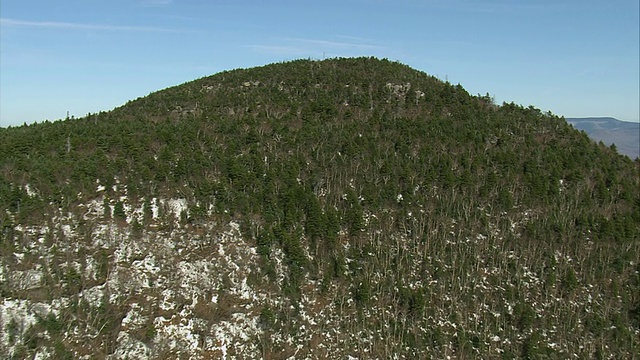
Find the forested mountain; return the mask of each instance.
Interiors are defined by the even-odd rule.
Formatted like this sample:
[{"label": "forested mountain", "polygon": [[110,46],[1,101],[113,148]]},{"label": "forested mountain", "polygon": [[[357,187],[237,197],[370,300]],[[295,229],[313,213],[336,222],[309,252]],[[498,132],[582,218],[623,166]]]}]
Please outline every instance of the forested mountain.
[{"label": "forested mountain", "polygon": [[150,94],[111,111],[63,121],[0,129],[0,223],[2,227],[0,286],[1,355],[6,358],[121,358],[264,359],[427,358],[634,358],[640,351],[640,163],[594,142],[558,116],[515,104],[494,104],[489,96],[472,96],[459,85],[453,85],[396,62],[371,58],[302,60],[224,72]]}]

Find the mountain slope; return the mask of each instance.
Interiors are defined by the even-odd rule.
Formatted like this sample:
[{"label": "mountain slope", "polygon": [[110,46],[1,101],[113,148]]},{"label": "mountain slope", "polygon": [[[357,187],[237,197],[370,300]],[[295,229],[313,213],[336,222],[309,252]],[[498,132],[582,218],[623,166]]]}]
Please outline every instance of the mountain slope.
[{"label": "mountain slope", "polygon": [[617,149],[620,153],[629,156],[632,160],[640,156],[640,123],[626,122],[611,118],[603,117],[605,118],[566,118],[567,122],[579,130],[585,131],[594,141],[601,141],[607,145],[615,144]]},{"label": "mountain slope", "polygon": [[150,358],[332,358],[557,357],[630,356],[638,352],[640,309],[639,286],[640,223],[639,164],[594,143],[556,116],[513,104],[494,105],[489,97],[472,97],[465,90],[398,63],[369,58],[290,62],[224,72],[151,94],[113,110],[68,121],[0,130],[0,222],[2,226],[2,354],[7,357]]}]

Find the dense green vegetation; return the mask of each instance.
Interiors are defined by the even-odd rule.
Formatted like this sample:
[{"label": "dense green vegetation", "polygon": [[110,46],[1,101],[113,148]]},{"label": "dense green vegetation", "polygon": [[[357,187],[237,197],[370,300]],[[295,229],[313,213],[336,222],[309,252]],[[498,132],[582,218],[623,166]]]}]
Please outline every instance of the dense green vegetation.
[{"label": "dense green vegetation", "polygon": [[[239,221],[246,240],[254,244],[261,259],[261,272],[295,306],[310,278],[321,284],[314,294],[336,302],[345,294],[356,304],[356,311],[345,311],[343,331],[377,339],[369,345],[373,353],[386,358],[389,354],[424,355],[425,349],[436,358],[444,343],[453,343],[459,357],[487,353],[492,346],[491,336],[514,339],[503,348],[503,357],[564,358],[569,356],[548,343],[584,357],[614,355],[616,358],[639,352],[638,332],[640,328],[640,165],[574,130],[562,118],[514,103],[495,105],[490,96],[471,96],[460,86],[447,83],[392,61],[367,58],[308,61],[306,59],[243,70],[228,71],[148,95],[109,112],[88,115],[79,119],[0,129],[0,223],[2,224],[2,256],[7,260],[21,240],[17,226],[44,224],[59,210],[82,212],[81,205],[103,196],[114,201],[113,220],[121,219],[124,225],[148,232],[153,221],[146,215],[127,225],[124,204],[117,199],[125,193],[115,183],[126,185],[127,205],[147,207],[150,198],[185,198],[189,209],[179,221],[194,229],[206,222]],[[295,320],[278,322],[274,319],[295,316],[282,309],[264,308],[265,332],[288,332],[295,328]],[[274,273],[274,251],[282,251],[287,270],[285,281],[280,285]],[[70,295],[82,287],[81,274],[64,274]],[[434,319],[444,310],[455,328],[434,326]],[[46,317],[37,326],[59,333],[59,324]],[[3,285],[3,297],[19,296]],[[576,300],[591,297],[588,307]]]}]

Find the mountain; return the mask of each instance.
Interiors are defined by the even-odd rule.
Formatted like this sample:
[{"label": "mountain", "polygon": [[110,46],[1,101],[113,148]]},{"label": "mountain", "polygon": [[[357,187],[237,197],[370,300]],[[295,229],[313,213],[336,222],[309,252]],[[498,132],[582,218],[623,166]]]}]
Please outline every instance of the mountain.
[{"label": "mountain", "polygon": [[590,118],[566,118],[567,122],[579,130],[584,131],[588,134],[590,138],[597,142],[601,141],[607,145],[615,144],[618,152],[628,156],[632,159],[640,157],[640,123],[628,122],[622,121],[609,117],[592,117]]},{"label": "mountain", "polygon": [[301,60],[223,72],[150,94],[109,111],[70,120],[0,129],[0,354],[7,359],[158,359],[533,358],[632,358],[640,352],[640,165],[571,127],[563,118],[512,103],[494,104],[489,96],[472,96],[460,85],[453,85],[399,63],[372,58],[315,60]]}]

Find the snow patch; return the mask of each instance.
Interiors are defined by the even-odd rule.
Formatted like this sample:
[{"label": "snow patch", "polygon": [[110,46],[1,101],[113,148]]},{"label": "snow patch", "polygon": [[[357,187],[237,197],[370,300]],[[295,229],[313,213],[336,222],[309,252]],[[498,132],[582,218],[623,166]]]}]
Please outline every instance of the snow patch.
[{"label": "snow patch", "polygon": [[188,208],[186,199],[182,198],[178,199],[171,199],[167,201],[167,204],[172,213],[178,218],[179,218],[182,213],[187,211]]}]

